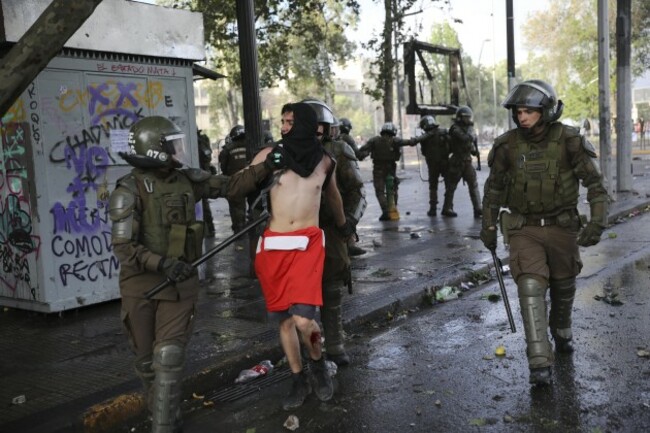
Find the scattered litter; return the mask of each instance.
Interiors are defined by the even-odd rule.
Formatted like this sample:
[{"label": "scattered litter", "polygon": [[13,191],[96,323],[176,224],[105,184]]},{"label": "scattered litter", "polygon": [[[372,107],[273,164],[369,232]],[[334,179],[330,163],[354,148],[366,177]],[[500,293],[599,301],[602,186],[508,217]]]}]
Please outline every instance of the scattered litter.
[{"label": "scattered litter", "polygon": [[299,420],[297,416],[293,415],[289,415],[289,416],[285,421],[283,425],[287,430],[293,431],[297,430],[299,427]]},{"label": "scattered litter", "polygon": [[610,239],[614,239],[617,238],[617,234],[613,232],[609,232],[608,234],[608,238]]},{"label": "scattered litter", "polygon": [[373,246],[376,247],[382,247],[382,242],[376,239],[373,239],[372,242]]},{"label": "scattered litter", "polygon": [[387,277],[392,275],[390,271],[384,268],[380,268],[370,274],[373,276],[376,277]]},{"label": "scattered litter", "polygon": [[650,351],[643,349],[637,351],[637,356],[645,358],[650,358]]},{"label": "scattered litter", "polygon": [[24,395],[19,395],[13,398],[12,399],[12,403],[13,405],[17,405],[26,403],[26,396]]},{"label": "scattered litter", "polygon": [[491,355],[484,355],[482,359],[488,361],[490,361],[494,359],[495,358]]},{"label": "scattered litter", "polygon": [[421,235],[419,233],[413,232],[411,233],[410,234],[410,238],[413,239],[417,239],[421,237]]},{"label": "scattered litter", "polygon": [[499,302],[501,299],[501,295],[497,293],[491,293],[489,294],[483,294],[481,298],[489,301],[495,303]]},{"label": "scattered litter", "polygon": [[192,396],[193,399],[201,400],[205,398],[205,396],[204,395],[200,395],[196,393],[193,393]]},{"label": "scattered litter", "polygon": [[237,251],[242,251],[244,249],[243,246],[239,245],[236,245],[235,248]]},{"label": "scattered litter", "polygon": [[495,355],[499,357],[502,357],[506,355],[506,350],[504,346],[503,345],[499,345],[495,350]]},{"label": "scattered litter", "polygon": [[508,415],[504,415],[503,419],[504,423],[510,423],[514,422],[514,418],[512,416]]},{"label": "scattered litter", "polygon": [[203,406],[206,407],[213,407],[215,405],[214,401],[210,400],[205,400],[207,401],[203,401]]},{"label": "scattered litter", "polygon": [[325,362],[328,372],[330,376],[331,377],[335,376],[338,370],[338,367],[336,363],[330,360],[326,360]]},{"label": "scattered litter", "polygon": [[608,304],[612,305],[617,306],[623,305],[623,303],[618,297],[619,293],[614,287],[611,282],[611,279],[608,279],[606,284],[603,287],[603,295],[595,295],[594,299],[603,301]]},{"label": "scattered litter", "polygon": [[445,286],[435,291],[435,300],[442,302],[457,299],[459,295],[459,292],[457,288],[452,286]]},{"label": "scattered litter", "polygon": [[273,365],[270,360],[265,360],[260,363],[254,366],[249,369],[242,370],[239,374],[234,383],[243,383],[251,380],[255,378],[266,374],[273,369]]},{"label": "scattered litter", "polygon": [[436,400],[434,403],[435,405],[439,407],[441,406],[441,402],[440,400]]}]

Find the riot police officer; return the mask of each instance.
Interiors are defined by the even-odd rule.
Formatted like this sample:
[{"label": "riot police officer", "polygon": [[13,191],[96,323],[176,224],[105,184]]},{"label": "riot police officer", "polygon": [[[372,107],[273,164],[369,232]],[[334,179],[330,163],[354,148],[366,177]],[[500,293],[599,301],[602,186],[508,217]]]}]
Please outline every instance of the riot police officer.
[{"label": "riot police officer", "polygon": [[[557,353],[571,353],[574,349],[572,343],[571,313],[576,289],[576,278],[582,267],[578,246],[588,246],[597,244],[606,225],[608,196],[596,160],[595,149],[577,129],[560,123],[563,106],[551,85],[541,80],[527,80],[515,86],[507,96],[502,105],[511,111],[516,127],[496,139],[488,157],[489,173],[484,192],[481,238],[485,246],[492,251],[496,248],[496,225],[500,208],[507,208],[507,212],[501,212],[500,223],[504,239],[510,246],[510,270],[516,283],[525,333],[531,385],[548,385],[551,381],[551,367],[554,362],[554,354],[547,334],[549,326]],[[580,230],[582,224],[577,208],[580,180],[587,189],[587,199],[590,205],[591,220]],[[550,288],[550,312],[547,317],[546,293]]]},{"label": "riot police officer", "polygon": [[358,159],[358,154],[359,150],[357,145],[354,139],[350,133],[353,128],[351,121],[347,118],[342,118],[339,120],[340,126],[339,124],[340,135],[339,139],[343,141],[349,145],[353,150]]},{"label": "riot police officer", "polygon": [[397,204],[399,181],[396,176],[396,162],[401,158],[401,147],[406,146],[414,146],[424,139],[424,135],[419,137],[413,138],[407,140],[396,137],[397,133],[397,129],[392,122],[386,122],[382,126],[379,136],[375,136],[359,149],[359,155],[361,160],[370,155],[373,162],[373,183],[376,196],[382,212],[379,221],[385,221],[390,220],[388,205],[388,199],[386,193],[386,180],[388,176],[392,176],[394,183],[393,191],[395,204]]},{"label": "riot police officer", "polygon": [[314,99],[308,99],[301,101],[310,105],[317,114],[319,137],[326,151],[336,159],[335,177],[343,202],[343,206],[346,217],[346,228],[350,232],[340,233],[331,210],[323,201],[319,216],[320,226],[325,232],[326,251],[323,278],[323,305],[321,309],[321,319],[324,329],[326,357],[340,366],[349,364],[350,360],[345,350],[341,306],[343,285],[351,285],[350,262],[346,240],[356,230],[356,226],[365,211],[366,203],[364,186],[357,160],[352,149],[345,142],[331,138],[331,126],[335,119],[329,106],[321,101]]},{"label": "riot police officer", "polygon": [[449,158],[448,173],[446,184],[445,198],[441,215],[449,217],[456,217],[457,213],[453,209],[453,199],[456,188],[462,178],[467,184],[475,218],[480,218],[482,213],[480,194],[478,184],[476,171],[472,164],[472,156],[478,155],[477,149],[475,145],[477,138],[473,128],[473,112],[468,106],[462,106],[457,109],[455,116],[454,123],[449,130],[450,146],[451,157]]},{"label": "riot police officer", "polygon": [[[219,163],[223,174],[230,176],[247,166],[250,161],[245,134],[244,126],[240,125],[235,125],[231,130],[228,136],[229,139],[219,154]],[[230,198],[228,201],[233,233],[237,233],[246,226],[246,198]]]},{"label": "riot police officer", "polygon": [[449,155],[449,150],[447,132],[446,128],[440,128],[433,115],[426,115],[420,119],[420,128],[425,131],[426,137],[420,144],[422,154],[425,158],[428,170],[429,190],[429,202],[430,206],[427,215],[430,216],[436,216],[437,212],[438,194],[438,180],[441,176],[444,181],[447,176],[447,171]]},{"label": "riot police officer", "polygon": [[[212,149],[210,143],[209,137],[206,135],[199,129],[197,131],[199,150],[199,163],[202,170],[210,172],[212,174],[216,174],[216,169],[212,162]],[[208,236],[214,236],[215,232],[213,217],[208,199],[204,198],[202,201],[203,214]]]},{"label": "riot police officer", "polygon": [[[152,432],[157,433],[179,431],[182,375],[186,346],[191,335],[199,288],[197,271],[190,263],[202,254],[204,224],[195,218],[195,203],[205,197],[214,198],[226,196],[228,178],[198,169],[182,169],[180,158],[187,154],[183,132],[166,117],[152,116],[137,121],[130,129],[128,139],[130,153],[119,153],[133,168],[129,174],[119,179],[109,201],[109,213],[112,224],[112,237],[113,251],[120,263],[121,320],[135,355],[135,371],[143,382],[152,419]],[[173,283],[150,299],[145,298],[145,292],[167,279]]]}]

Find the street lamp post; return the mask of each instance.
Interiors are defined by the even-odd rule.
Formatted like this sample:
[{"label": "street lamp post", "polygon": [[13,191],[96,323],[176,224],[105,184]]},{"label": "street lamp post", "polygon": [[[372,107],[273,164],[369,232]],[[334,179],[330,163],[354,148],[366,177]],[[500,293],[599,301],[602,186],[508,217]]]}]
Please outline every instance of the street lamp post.
[{"label": "street lamp post", "polygon": [[480,67],[482,54],[485,42],[489,42],[492,40],[488,38],[483,40],[482,42],[477,65],[477,76],[478,98],[478,104],[476,112],[477,114],[478,132],[478,136],[480,140],[481,135],[482,119],[479,115],[481,108],[482,97],[481,92],[481,71]]}]

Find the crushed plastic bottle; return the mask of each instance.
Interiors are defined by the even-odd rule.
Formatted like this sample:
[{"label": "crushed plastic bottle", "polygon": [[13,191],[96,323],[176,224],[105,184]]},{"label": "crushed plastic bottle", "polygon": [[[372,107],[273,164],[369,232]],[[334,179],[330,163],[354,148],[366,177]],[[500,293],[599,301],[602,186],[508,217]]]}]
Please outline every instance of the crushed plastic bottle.
[{"label": "crushed plastic bottle", "polygon": [[459,290],[452,286],[445,286],[435,291],[435,296],[436,300],[442,302],[457,299],[459,295],[458,291]]},{"label": "crushed plastic bottle", "polygon": [[249,381],[257,377],[265,375],[273,369],[273,365],[270,360],[263,360],[258,364],[248,369],[242,370],[239,374],[237,378],[235,379],[235,383],[244,383]]}]

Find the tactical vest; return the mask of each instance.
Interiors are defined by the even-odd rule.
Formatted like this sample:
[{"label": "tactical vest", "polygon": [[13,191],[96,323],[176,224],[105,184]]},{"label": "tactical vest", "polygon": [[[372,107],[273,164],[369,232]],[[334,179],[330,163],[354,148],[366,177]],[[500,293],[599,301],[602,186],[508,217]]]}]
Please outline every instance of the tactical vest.
[{"label": "tactical vest", "polygon": [[446,161],[449,156],[449,148],[446,135],[446,130],[441,130],[438,128],[431,133],[427,132],[427,134],[432,134],[420,143],[421,151],[422,155],[426,158],[442,161]]},{"label": "tactical vest", "polygon": [[151,251],[157,254],[192,261],[198,258],[202,253],[203,231],[203,223],[196,220],[195,207],[195,197],[191,182],[186,175],[179,171],[175,173],[176,179],[172,182],[167,182],[140,170],[133,170],[132,173],[138,190],[137,194],[141,200],[142,206],[142,214],[139,231],[139,242]]},{"label": "tactical vest", "polygon": [[248,165],[248,159],[247,154],[248,152],[245,141],[244,143],[228,148],[228,153],[227,158],[224,165],[224,174],[230,176],[244,168]]},{"label": "tactical vest", "polygon": [[399,148],[394,148],[394,138],[386,136],[381,136],[373,138],[375,142],[372,148],[372,154],[371,156],[374,161],[382,161],[380,162],[389,161],[396,161],[400,159],[400,155]]},{"label": "tactical vest", "polygon": [[547,146],[543,149],[526,141],[522,134],[518,132],[511,135],[509,142],[509,158],[510,162],[509,179],[506,202],[508,207],[524,214],[554,215],[559,210],[577,207],[579,192],[579,183],[567,161],[565,161],[566,147],[562,123],[555,123],[550,126],[546,141]]}]

